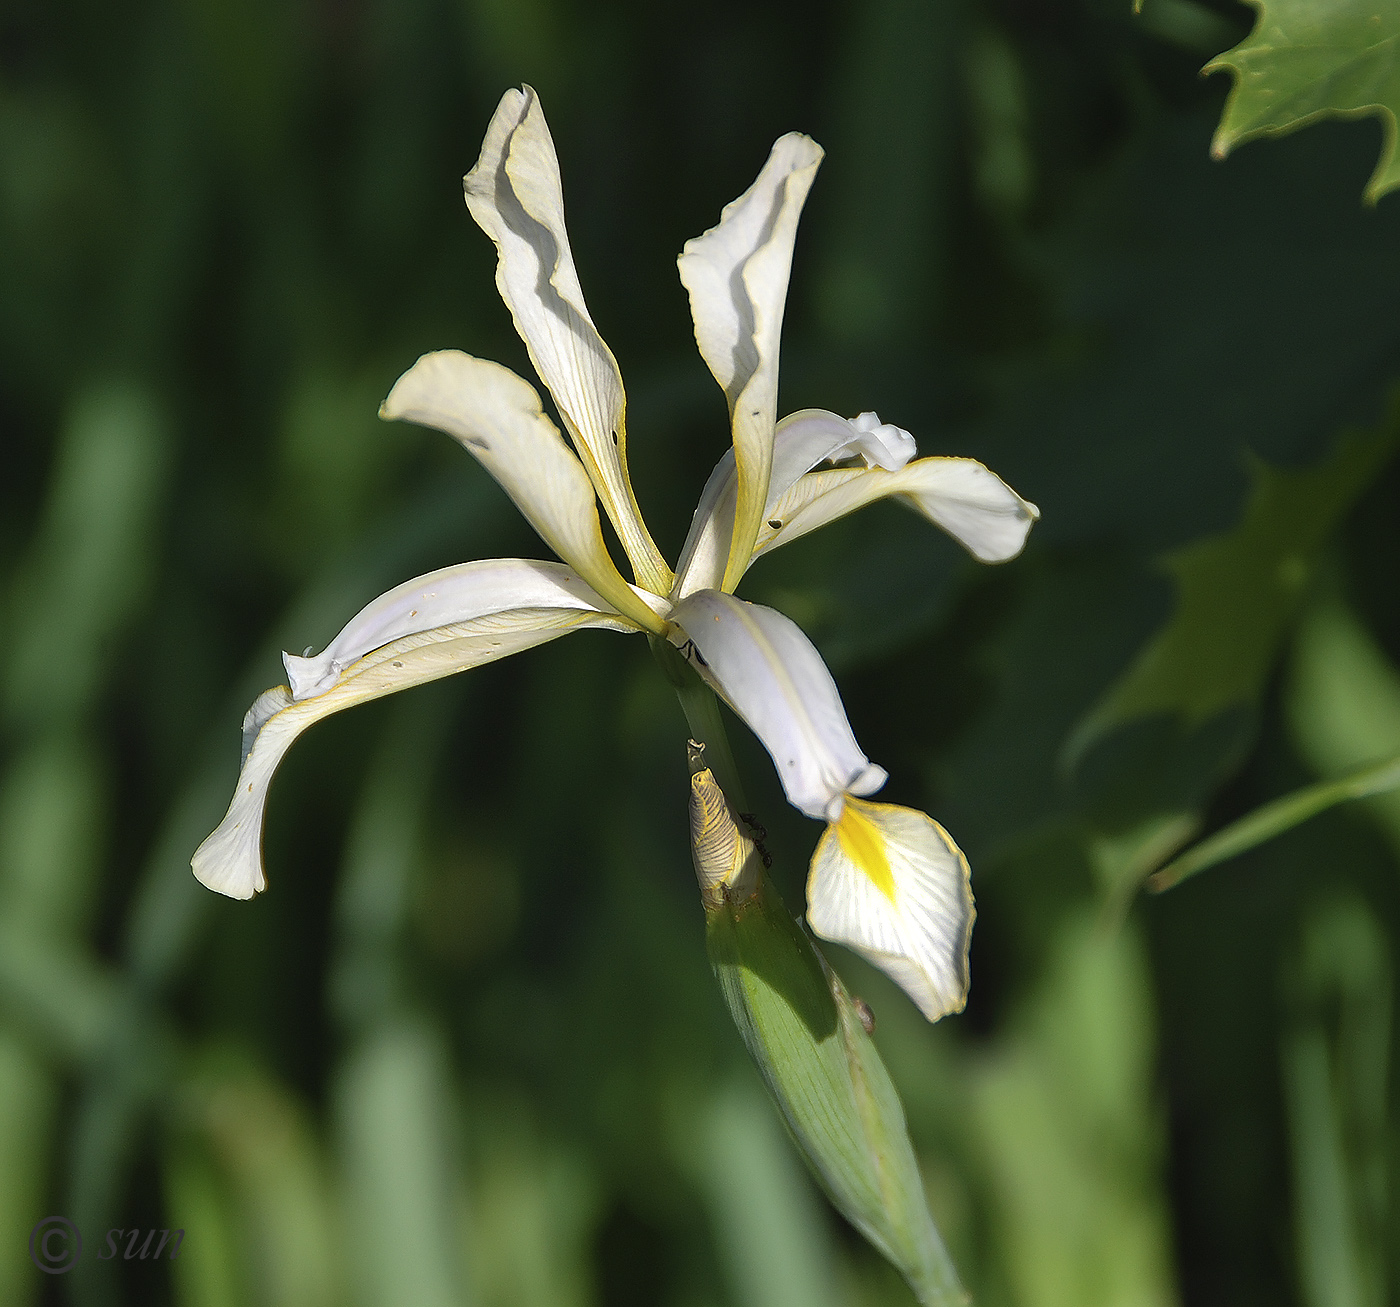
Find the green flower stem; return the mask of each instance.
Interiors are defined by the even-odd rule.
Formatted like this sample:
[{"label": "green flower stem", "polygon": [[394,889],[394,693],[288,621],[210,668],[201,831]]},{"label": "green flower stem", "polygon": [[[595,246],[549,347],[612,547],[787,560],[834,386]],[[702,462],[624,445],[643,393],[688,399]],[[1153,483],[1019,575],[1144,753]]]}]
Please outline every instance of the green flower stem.
[{"label": "green flower stem", "polygon": [[1283,833],[1338,803],[1380,794],[1400,787],[1400,756],[1332,781],[1326,781],[1302,788],[1263,805],[1210,837],[1196,844],[1147,879],[1146,887],[1154,893],[1165,891],[1200,872],[1236,856]]},{"label": "green flower stem", "polygon": [[[761,868],[754,867],[756,892],[706,905],[706,945],[710,961],[731,1016],[796,1146],[838,1211],[902,1273],[923,1307],[965,1307],[969,1300],[929,1212],[921,1176],[901,1102],[871,1037],[863,1014]],[[652,653],[678,694],[694,741],[705,746],[704,762],[732,804],[747,808],[715,695],[681,653],[663,639],[651,637]]]},{"label": "green flower stem", "polygon": [[691,738],[705,747],[705,761],[721,788],[740,811],[749,811],[749,806],[732,754],[716,696],[685,658],[670,642],[659,636],[648,636],[654,658],[675,690],[686,718]]}]

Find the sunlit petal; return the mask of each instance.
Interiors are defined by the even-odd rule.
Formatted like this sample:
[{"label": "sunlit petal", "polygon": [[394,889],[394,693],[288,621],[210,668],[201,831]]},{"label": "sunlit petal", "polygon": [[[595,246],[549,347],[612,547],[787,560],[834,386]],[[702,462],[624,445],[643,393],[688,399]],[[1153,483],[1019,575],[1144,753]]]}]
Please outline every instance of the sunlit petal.
[{"label": "sunlit petal", "polygon": [[245,719],[243,762],[233,800],[220,826],[202,843],[191,861],[195,876],[209,888],[243,900],[266,888],[261,846],[266,798],[273,774],[292,742],[314,722],[356,704],[485,664],[586,626],[633,632],[639,628],[623,619],[582,606],[553,608],[517,608],[406,636],[371,652],[344,669],[328,688],[315,696],[294,701],[285,686],[261,694]]},{"label": "sunlit petal", "polygon": [[[789,415],[778,424],[774,438],[772,470],[763,521],[771,520],[773,507],[804,474],[822,462],[861,456],[869,466],[898,469],[915,453],[914,437],[897,427],[881,423],[873,412],[848,420],[826,410],[808,409]],[[737,477],[732,447],[717,464],[703,491],[677,567],[673,594],[678,598],[701,588],[721,588],[728,556],[737,497]]]},{"label": "sunlit petal", "polygon": [[720,224],[686,244],[678,262],[681,278],[689,293],[697,340],[702,356],[724,390],[730,407],[738,475],[732,542],[722,588],[731,591],[742,574],[759,528],[771,474],[777,397],[779,346],[794,241],[799,216],[822,156],[822,149],[806,136],[792,132],[777,141],[753,186],[723,210]]},{"label": "sunlit petal", "polygon": [[283,655],[293,699],[307,699],[328,689],[346,668],[374,650],[410,635],[516,609],[577,609],[611,616],[611,607],[567,567],[557,563],[518,559],[493,559],[468,562],[414,578],[379,596],[354,616],[322,652],[313,656]]},{"label": "sunlit petal", "polygon": [[489,126],[478,162],[463,181],[469,212],[498,248],[497,284],[538,373],[553,396],[579,454],[641,582],[656,593],[666,594],[672,577],[643,524],[626,469],[624,393],[618,365],[589,316],[572,257],[565,225],[562,190],[557,156],[539,101],[530,87],[505,93]]},{"label": "sunlit petal", "polygon": [[986,467],[972,459],[934,457],[916,460],[896,471],[854,468],[812,471],[799,479],[766,513],[754,549],[755,558],[879,499],[894,496],[942,528],[980,561],[990,563],[1007,561],[1019,554],[1040,510],[1022,498]]},{"label": "sunlit petal", "polygon": [[849,798],[840,819],[827,828],[813,857],[808,883],[808,921],[817,936],[849,946],[884,971],[901,986],[930,1021],[963,1008],[969,986],[968,949],[975,914],[966,860],[943,828],[921,811]]},{"label": "sunlit petal", "polygon": [[854,738],[836,686],[818,652],[794,622],[774,610],[739,600],[718,590],[700,590],[674,607],[671,617],[699,652],[698,669],[756,734],[771,755],[790,803],[816,819],[833,820],[839,815],[846,793],[869,795],[885,784],[886,772],[868,761]]},{"label": "sunlit petal", "polygon": [[497,480],[541,537],[583,580],[616,609],[656,632],[665,626],[636,595],[615,567],[602,537],[593,488],[580,463],[542,412],[539,397],[531,386],[502,365],[454,351],[441,351],[425,355],[399,379],[380,408],[381,417],[407,420],[444,431],[462,443]]}]

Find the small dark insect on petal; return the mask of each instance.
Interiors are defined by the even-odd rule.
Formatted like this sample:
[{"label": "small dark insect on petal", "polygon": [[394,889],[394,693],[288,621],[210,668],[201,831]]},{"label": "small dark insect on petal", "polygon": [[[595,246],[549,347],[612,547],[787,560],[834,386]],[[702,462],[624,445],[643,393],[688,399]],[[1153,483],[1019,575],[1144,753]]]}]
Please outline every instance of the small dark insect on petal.
[{"label": "small dark insect on petal", "polygon": [[869,1004],[859,997],[853,997],[852,1001],[857,1015],[867,1035],[873,1035],[876,1025],[874,1013]]},{"label": "small dark insect on petal", "polygon": [[781,529],[783,522],[779,519],[770,519],[767,524],[771,528],[775,531]]}]

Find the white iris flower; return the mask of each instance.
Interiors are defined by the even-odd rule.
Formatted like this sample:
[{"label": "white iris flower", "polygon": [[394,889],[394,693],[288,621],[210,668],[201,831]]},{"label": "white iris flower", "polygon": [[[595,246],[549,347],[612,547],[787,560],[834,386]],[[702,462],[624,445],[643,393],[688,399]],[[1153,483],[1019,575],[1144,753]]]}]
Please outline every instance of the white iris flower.
[{"label": "white iris flower", "polygon": [[[245,900],[266,887],[261,851],[264,804],[273,772],[293,740],[312,723],[351,705],[484,664],[584,627],[660,635],[679,648],[766,745],[791,803],[827,826],[810,867],[807,919],[818,934],[856,949],[893,976],[931,1020],[963,1005],[967,984],[966,954],[973,913],[966,861],[945,832],[924,813],[869,801],[887,777],[858,747],[831,675],[801,629],[781,614],[732,595],[753,559],[879,498],[893,495],[937,524],[984,562],[1005,561],[1018,553],[1038,512],[977,461],[914,457],[914,439],[868,412],[851,421],[818,409],[776,420],[779,343],[796,223],[823,153],[806,135],[778,139],[756,181],[679,259],[701,354],[728,397],[734,442],[705,487],[675,574],[662,558],[643,521],[628,477],[622,377],[586,308],[568,243],[557,157],[538,99],[529,87],[505,94],[490,124],[477,165],[465,178],[466,205],[499,249],[497,283],[537,372],[553,396],[573,448],[564,442],[531,386],[503,366],[452,350],[426,354],[398,380],[380,414],[437,428],[457,439],[483,464],[563,563],[501,558],[467,563],[410,580],[373,601],[318,656],[284,656],[289,683],[261,694],[245,718],[241,773],[229,813],[193,856],[194,875],[209,888]],[[599,500],[616,531],[636,580],[630,584],[617,569],[600,530]]]}]

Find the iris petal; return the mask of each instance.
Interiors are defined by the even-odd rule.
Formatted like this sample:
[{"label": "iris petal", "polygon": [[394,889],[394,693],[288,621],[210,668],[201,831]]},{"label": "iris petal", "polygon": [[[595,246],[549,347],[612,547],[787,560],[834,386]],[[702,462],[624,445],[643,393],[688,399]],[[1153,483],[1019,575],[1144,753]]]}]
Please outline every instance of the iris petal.
[{"label": "iris petal", "polygon": [[848,793],[869,794],[877,791],[887,778],[883,769],[870,763],[855,740],[836,686],[818,652],[794,622],[775,610],[742,601],[719,590],[700,590],[678,603],[670,615],[699,653],[699,670],[756,734],[773,759],[789,802],[808,815],[821,820],[836,819]]},{"label": "iris petal", "polygon": [[687,242],[678,262],[681,279],[689,293],[697,343],[704,360],[723,389],[729,403],[737,470],[737,505],[721,588],[732,591],[742,573],[762,518],[772,466],[777,397],[780,336],[798,219],[823,154],[821,148],[807,136],[792,132],[777,141],[752,187],[723,209],[720,222],[703,235]]},{"label": "iris petal", "polygon": [[502,365],[450,350],[426,354],[398,380],[380,409],[382,418],[403,419],[441,430],[457,439],[495,478],[546,543],[597,593],[616,609],[651,630],[660,632],[665,626],[624,580],[611,559],[602,536],[593,488],[580,463],[541,408],[539,396],[531,386]]},{"label": "iris petal", "polygon": [[827,828],[813,857],[808,883],[808,921],[817,936],[849,946],[895,979],[930,1021],[963,1008],[969,985],[968,953],[975,912],[966,860],[943,828],[921,811],[849,798],[840,820]]},{"label": "iris petal", "polygon": [[466,201],[472,216],[498,247],[497,285],[539,375],[553,396],[570,435],[641,583],[657,594],[666,594],[672,576],[643,523],[627,473],[623,384],[616,361],[591,320],[575,268],[565,225],[561,179],[554,145],[535,91],[528,87],[505,93],[486,133],[478,163],[464,179]]},{"label": "iris petal", "polygon": [[[639,631],[638,625],[600,608],[586,599],[566,597],[552,606],[521,606],[485,611],[459,604],[459,621],[405,635],[368,652],[330,676],[329,685],[316,681],[317,691],[295,701],[288,687],[277,687],[259,696],[243,721],[243,758],[233,800],[220,826],[201,844],[191,861],[196,877],[209,888],[236,898],[247,899],[266,887],[261,850],[265,802],[274,772],[295,739],[316,721],[357,704],[503,658],[586,626],[623,631]],[[500,564],[510,573],[521,560],[492,560],[468,566],[484,570]],[[314,666],[301,669],[308,678],[315,672]],[[541,597],[521,590],[523,599]],[[489,607],[492,602],[483,592],[479,597]],[[358,643],[352,635],[347,648]]]}]

